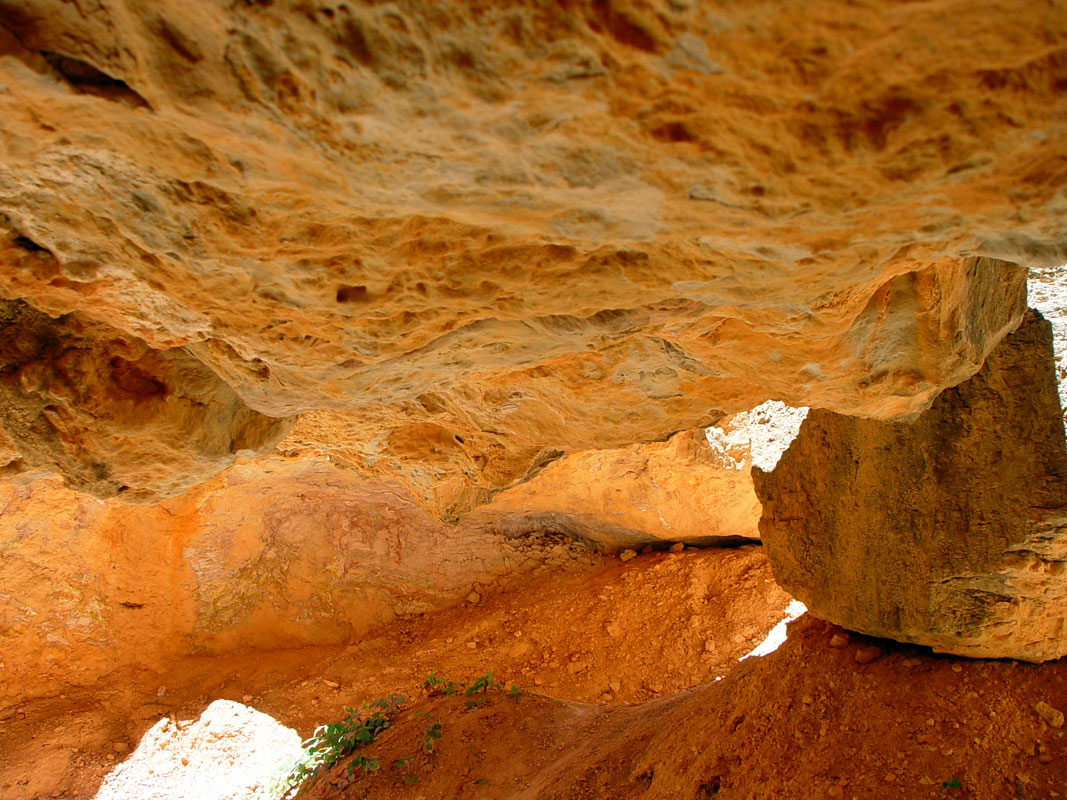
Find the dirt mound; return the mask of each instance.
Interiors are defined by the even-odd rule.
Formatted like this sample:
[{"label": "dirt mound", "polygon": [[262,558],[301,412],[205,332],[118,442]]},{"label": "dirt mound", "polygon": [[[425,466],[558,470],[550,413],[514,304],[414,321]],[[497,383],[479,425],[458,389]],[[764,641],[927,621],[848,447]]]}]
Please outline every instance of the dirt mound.
[{"label": "dirt mound", "polygon": [[[746,661],[723,680],[631,708],[589,706],[525,694],[513,699],[504,691],[434,697],[413,704],[364,752],[378,756],[378,770],[346,774],[348,759],[304,785],[300,798],[526,798],[579,800],[583,798],[749,798],[753,800],[793,798],[1061,798],[1067,783],[1067,747],[1058,710],[1067,708],[1067,662],[1037,666],[1006,662],[956,660],[913,647],[853,636],[807,615],[791,626],[788,642],[770,656]],[[431,753],[422,746],[429,724],[441,725]]]}]

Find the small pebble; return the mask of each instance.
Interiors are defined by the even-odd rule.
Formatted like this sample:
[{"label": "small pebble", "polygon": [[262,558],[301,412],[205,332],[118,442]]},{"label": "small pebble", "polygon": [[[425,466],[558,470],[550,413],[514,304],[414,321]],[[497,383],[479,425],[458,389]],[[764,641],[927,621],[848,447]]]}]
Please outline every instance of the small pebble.
[{"label": "small pebble", "polygon": [[1059,710],[1054,708],[1044,701],[1040,701],[1035,705],[1035,709],[1039,715],[1050,727],[1058,729],[1062,727],[1064,723],[1064,714]]},{"label": "small pebble", "polygon": [[855,654],[855,660],[857,664],[866,665],[872,663],[882,656],[882,650],[876,646],[867,646],[858,648]]},{"label": "small pebble", "polygon": [[674,553],[678,553],[682,552],[685,548],[685,544],[682,542],[677,542],[670,547],[670,552]]},{"label": "small pebble", "polygon": [[832,636],[829,642],[829,647],[836,649],[842,649],[848,646],[849,640],[848,634],[842,633],[837,633]]},{"label": "small pebble", "polygon": [[636,557],[637,555],[636,551],[630,549],[626,549],[619,554],[619,558],[621,562],[626,562]]}]

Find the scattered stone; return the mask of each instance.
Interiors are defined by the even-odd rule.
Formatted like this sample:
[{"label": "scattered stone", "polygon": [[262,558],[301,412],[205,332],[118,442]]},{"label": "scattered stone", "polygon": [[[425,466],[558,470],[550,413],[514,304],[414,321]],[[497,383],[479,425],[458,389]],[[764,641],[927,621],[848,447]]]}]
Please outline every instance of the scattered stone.
[{"label": "scattered stone", "polygon": [[1058,729],[1062,727],[1064,723],[1064,714],[1059,710],[1054,708],[1044,701],[1040,701],[1035,706],[1035,710],[1039,715],[1050,727]]},{"label": "scattered stone", "polygon": [[832,636],[829,642],[829,647],[836,649],[842,649],[848,646],[849,640],[847,633],[837,633]]},{"label": "scattered stone", "polygon": [[882,649],[874,645],[861,647],[855,652],[855,660],[857,664],[864,665],[872,663],[880,658],[883,654]]},{"label": "scattered stone", "polygon": [[631,549],[626,549],[619,554],[620,561],[625,562],[635,558],[637,556],[637,552]]},{"label": "scattered stone", "polygon": [[128,744],[122,741],[118,741],[113,744],[113,748],[115,752],[120,754],[128,752]]},{"label": "scattered stone", "polygon": [[478,604],[482,598],[480,594],[475,591],[471,591],[467,596],[467,601],[472,604]]},{"label": "scattered stone", "polygon": [[614,638],[617,638],[623,635],[623,630],[621,626],[617,623],[612,622],[608,624],[606,629],[609,635]]},{"label": "scattered stone", "polygon": [[670,547],[670,552],[675,553],[680,553],[684,551],[686,546],[683,542],[677,542]]},{"label": "scattered stone", "polygon": [[323,679],[323,683],[328,687],[334,689],[338,689],[340,685],[339,683],[328,679]]}]

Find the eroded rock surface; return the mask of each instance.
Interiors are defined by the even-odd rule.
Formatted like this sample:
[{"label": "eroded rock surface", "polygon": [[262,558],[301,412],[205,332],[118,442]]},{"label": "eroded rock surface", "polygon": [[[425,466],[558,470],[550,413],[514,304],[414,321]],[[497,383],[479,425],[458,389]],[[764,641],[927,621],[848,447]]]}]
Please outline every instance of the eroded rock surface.
[{"label": "eroded rock surface", "polygon": [[[249,409],[268,416],[326,413],[356,445],[361,472],[396,474],[435,515],[454,519],[563,452],[661,440],[771,399],[884,418],[919,412],[939,390],[967,378],[1022,312],[1022,272],[1005,263],[1050,264],[1067,260],[1066,18],[1055,5],[938,0],[889,8],[828,2],[710,7],[703,3],[596,0],[573,2],[225,3],[220,0],[101,0],[89,8],[56,0],[0,1],[0,294],[53,316],[71,314],[167,354],[178,348],[226,383]],[[107,430],[71,423],[67,435],[102,455],[107,474],[132,473],[126,452],[107,453]],[[86,464],[52,457],[51,465],[85,490],[110,493],[112,485],[83,478]],[[125,474],[131,496],[165,497],[180,487]]]},{"label": "eroded rock surface", "polygon": [[0,443],[0,462],[6,462],[5,472],[44,466],[62,474],[70,487],[102,497],[121,496],[128,501],[149,501],[179,493],[234,463],[238,455],[267,455],[288,431],[291,419],[276,419],[251,410],[222,379],[182,348],[155,350],[140,340],[71,314],[55,320],[19,301],[0,301],[0,416],[9,444]]},{"label": "eroded rock surface", "polygon": [[760,527],[778,581],[816,615],[861,632],[932,646],[935,650],[970,656],[1047,660],[1067,655],[1067,451],[1055,377],[1051,326],[1035,312],[1029,312],[1019,330],[1005,339],[974,378],[944,393],[913,424],[880,422],[813,410],[774,472],[754,471],[756,490],[765,507]]}]

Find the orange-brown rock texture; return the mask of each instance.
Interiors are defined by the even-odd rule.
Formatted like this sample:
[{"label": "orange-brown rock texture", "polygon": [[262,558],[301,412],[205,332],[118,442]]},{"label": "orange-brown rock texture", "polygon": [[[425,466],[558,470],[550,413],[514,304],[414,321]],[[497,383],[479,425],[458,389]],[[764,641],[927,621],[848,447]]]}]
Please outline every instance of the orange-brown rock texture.
[{"label": "orange-brown rock texture", "polygon": [[512,540],[481,526],[445,525],[392,485],[370,480],[321,459],[267,459],[240,463],[194,489],[161,504],[135,506],[71,491],[53,477],[0,486],[0,709],[28,698],[54,695],[69,685],[87,686],[120,666],[162,671],[168,660],[188,654],[346,643],[399,616],[434,611],[465,598],[471,590],[502,581],[546,563],[560,568],[584,557],[583,550],[555,537],[533,536]]},{"label": "orange-brown rock texture", "polygon": [[860,419],[813,410],[773,472],[752,471],[764,511],[760,527],[777,581],[816,615],[861,632],[930,646],[938,651],[978,657],[1007,657],[1042,662],[1067,655],[1067,452],[1055,376],[1051,326],[1035,312],[1030,312],[1018,331],[1003,340],[975,377],[945,392],[912,424]]},{"label": "orange-brown rock texture", "polygon": [[[304,443],[325,446],[340,431],[353,469],[402,484],[434,515],[452,520],[566,452],[659,440],[772,398],[880,418],[918,413],[944,387],[968,378],[1022,312],[1022,265],[1067,261],[1067,14],[1055,3],[936,0],[926,3],[699,3],[686,0],[561,0],[557,2],[224,2],[220,0],[0,0],[0,296],[51,317],[61,337],[93,338],[84,391],[29,386],[39,399],[4,403],[0,423],[28,465],[49,467],[78,489],[145,502],[174,495],[244,447],[270,449],[270,423],[298,414]],[[171,405],[196,400],[217,432],[209,443],[182,434],[189,416]],[[20,356],[0,367],[12,386],[36,369]],[[56,429],[68,445],[41,444],[35,432]],[[117,407],[134,408],[123,424],[109,422]],[[171,379],[196,382],[195,399]]]}]

